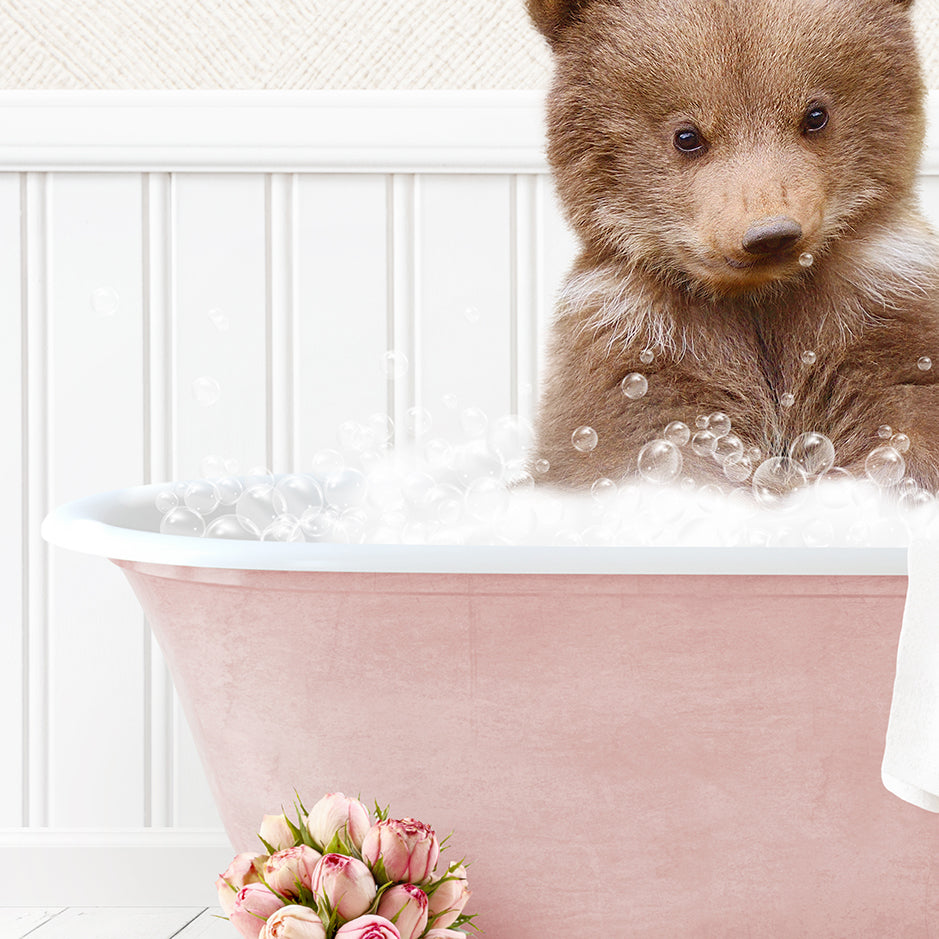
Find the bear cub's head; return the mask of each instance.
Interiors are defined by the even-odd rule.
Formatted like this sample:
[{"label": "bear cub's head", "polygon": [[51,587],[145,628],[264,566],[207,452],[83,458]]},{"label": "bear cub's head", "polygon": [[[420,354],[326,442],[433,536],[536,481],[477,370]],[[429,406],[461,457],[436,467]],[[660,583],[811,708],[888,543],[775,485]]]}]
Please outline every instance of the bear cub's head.
[{"label": "bear cub's head", "polygon": [[532,19],[550,42],[557,64],[549,101],[549,156],[562,202],[591,262],[622,261],[674,285],[712,297],[756,295],[802,276],[806,253],[819,260],[836,251],[840,241],[910,205],[924,134],[924,89],[907,3],[902,0],[527,0]]}]

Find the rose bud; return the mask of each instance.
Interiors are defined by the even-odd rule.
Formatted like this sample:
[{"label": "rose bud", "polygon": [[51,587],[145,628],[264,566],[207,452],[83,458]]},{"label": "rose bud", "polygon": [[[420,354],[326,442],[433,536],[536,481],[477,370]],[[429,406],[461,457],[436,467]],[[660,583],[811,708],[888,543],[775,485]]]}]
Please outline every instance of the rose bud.
[{"label": "rose bud", "polygon": [[377,910],[378,914],[392,920],[400,933],[402,939],[419,939],[428,924],[428,897],[421,889],[412,884],[394,885],[382,894]]},{"label": "rose bud", "polygon": [[401,939],[401,935],[396,926],[383,916],[374,915],[360,917],[345,924],[335,934],[335,939]]},{"label": "rose bud", "polygon": [[461,931],[444,928],[434,928],[425,933],[423,939],[467,939],[467,934]]},{"label": "rose bud", "polygon": [[289,905],[281,908],[271,915],[259,934],[259,939],[326,939],[326,929],[316,911],[304,906],[294,905]]},{"label": "rose bud", "polygon": [[432,925],[436,928],[443,928],[452,924],[463,910],[471,894],[468,888],[465,867],[461,865],[448,873],[428,895],[429,905],[429,918]]},{"label": "rose bud", "polygon": [[346,797],[342,792],[326,795],[313,806],[307,818],[307,828],[313,840],[325,848],[336,834],[357,849],[361,848],[363,838],[372,825],[371,819],[367,808],[360,800]]},{"label": "rose bud", "polygon": [[318,903],[325,899],[343,920],[350,920],[360,916],[370,907],[377,894],[377,888],[371,873],[366,865],[357,859],[337,854],[327,854],[322,857],[314,869],[311,887]]},{"label": "rose bud", "polygon": [[267,855],[246,852],[236,855],[224,873],[220,874],[215,884],[218,891],[219,902],[225,915],[229,915],[234,904],[236,895],[241,888],[249,883],[259,882],[259,870],[267,859]]},{"label": "rose bud", "polygon": [[307,887],[311,886],[314,868],[322,855],[306,844],[281,850],[269,857],[264,864],[264,880],[269,887],[278,893],[294,896],[298,896],[297,881]]},{"label": "rose bud", "polygon": [[234,905],[229,916],[230,922],[245,939],[257,939],[268,918],[277,910],[284,906],[284,902],[261,883],[251,883],[242,888],[236,896]]},{"label": "rose bud", "polygon": [[439,846],[433,830],[424,824],[412,818],[382,820],[371,828],[364,838],[361,850],[363,858],[373,869],[381,860],[387,881],[423,884],[429,879],[436,865],[439,854]]},{"label": "rose bud", "polygon": [[289,826],[285,815],[264,815],[262,821],[259,832],[259,837],[273,848],[275,852],[294,846],[296,842],[295,837]]}]

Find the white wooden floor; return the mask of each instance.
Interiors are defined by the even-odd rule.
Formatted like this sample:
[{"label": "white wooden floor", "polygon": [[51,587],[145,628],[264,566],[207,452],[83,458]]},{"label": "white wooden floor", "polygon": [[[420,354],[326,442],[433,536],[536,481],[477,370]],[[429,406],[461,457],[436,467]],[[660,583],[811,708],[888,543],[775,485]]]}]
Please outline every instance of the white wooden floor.
[{"label": "white wooden floor", "polygon": [[0,939],[22,939],[27,936],[31,939],[237,939],[238,933],[227,921],[219,918],[221,910],[197,907],[157,908],[132,908],[71,907],[67,908],[0,908]]}]

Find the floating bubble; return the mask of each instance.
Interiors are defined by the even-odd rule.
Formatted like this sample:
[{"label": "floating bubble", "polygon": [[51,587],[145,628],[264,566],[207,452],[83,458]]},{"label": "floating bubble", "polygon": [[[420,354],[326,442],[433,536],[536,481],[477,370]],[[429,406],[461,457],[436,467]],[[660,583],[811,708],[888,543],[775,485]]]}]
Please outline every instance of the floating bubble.
[{"label": "floating bubble", "polygon": [[744,445],[738,436],[729,433],[719,437],[712,455],[717,462],[723,464],[729,461],[734,462],[738,461],[744,458]]},{"label": "floating bubble", "polygon": [[199,514],[184,506],[177,506],[170,509],[163,515],[160,525],[160,533],[167,534],[201,537],[205,534],[205,522]]},{"label": "floating bubble", "polygon": [[893,435],[893,428],[889,425],[884,424],[878,427],[876,433],[877,437],[888,441]]},{"label": "floating bubble", "polygon": [[438,469],[449,466],[453,458],[453,448],[449,441],[444,438],[437,437],[432,439],[425,444],[423,451],[425,459],[429,466],[435,469]]},{"label": "floating bubble", "polygon": [[204,457],[200,462],[199,467],[200,476],[205,479],[211,479],[226,475],[228,472],[225,460],[219,456],[212,455]]},{"label": "floating bubble", "polygon": [[490,445],[506,462],[522,457],[531,443],[533,434],[532,428],[526,420],[514,415],[506,415],[498,419],[490,430]]},{"label": "floating bubble", "polygon": [[651,363],[654,359],[654,352],[651,348],[646,348],[641,352],[639,356],[640,362],[647,365]]},{"label": "floating bubble", "polygon": [[409,364],[407,356],[402,352],[394,350],[388,350],[382,356],[380,362],[380,368],[383,375],[389,380],[393,380],[397,378],[402,378],[407,375],[409,368]]},{"label": "floating bubble", "polygon": [[217,308],[211,308],[207,314],[208,318],[212,324],[218,331],[223,332],[228,331],[230,324],[228,316],[221,310]]},{"label": "floating bubble", "polygon": [[456,447],[454,451],[453,466],[460,481],[465,484],[482,477],[501,478],[503,470],[503,463],[501,457],[488,448],[484,440],[472,440],[466,444]]},{"label": "floating bubble", "polygon": [[695,428],[702,430],[708,428],[709,419],[708,415],[698,415],[695,420]]},{"label": "floating bubble", "polygon": [[105,317],[113,316],[117,312],[119,305],[119,295],[115,289],[111,287],[100,287],[92,291],[90,299],[92,310],[100,316]]},{"label": "floating bubble", "polygon": [[906,466],[903,456],[893,447],[889,445],[883,445],[876,448],[869,453],[865,461],[865,471],[868,477],[880,487],[886,487],[896,485],[903,478]]},{"label": "floating bubble", "polygon": [[253,527],[262,532],[280,515],[286,513],[286,504],[282,495],[272,485],[261,483],[247,488],[239,497],[235,505],[236,514],[248,525]]},{"label": "floating bubble", "polygon": [[338,530],[339,514],[335,509],[329,509],[310,517],[300,517],[299,526],[307,541],[314,542],[321,542],[333,540],[341,540],[341,534]]},{"label": "floating bubble", "polygon": [[793,406],[795,402],[795,398],[794,394],[786,392],[788,393],[783,393],[780,397],[780,402],[781,406],[788,408]]},{"label": "floating bubble", "polygon": [[753,474],[752,484],[754,496],[761,505],[777,508],[782,506],[790,495],[805,486],[807,479],[805,472],[799,464],[787,457],[771,457],[761,463]]},{"label": "floating bubble", "polygon": [[254,466],[249,471],[248,476],[245,480],[245,488],[249,488],[253,485],[265,484],[270,486],[274,485],[275,480],[273,472],[268,468],[264,466]]},{"label": "floating bubble", "polygon": [[288,514],[284,514],[277,517],[261,534],[261,541],[289,542],[304,542],[305,538],[297,518]]},{"label": "floating bubble", "polygon": [[638,470],[641,477],[647,481],[659,485],[672,482],[680,475],[683,464],[682,454],[677,446],[668,440],[656,439],[644,445],[639,452],[637,462]]},{"label": "floating bubble", "polygon": [[424,436],[430,431],[432,424],[432,417],[429,411],[425,408],[416,406],[409,409],[407,413],[407,425],[409,433],[416,439]]},{"label": "floating bubble", "polygon": [[817,354],[813,351],[807,350],[802,352],[801,356],[801,360],[804,364],[809,365],[813,365],[817,360]]},{"label": "floating bubble", "polygon": [[708,429],[704,429],[696,432],[691,438],[691,446],[694,453],[700,456],[708,456],[713,454],[716,448],[718,438]]},{"label": "floating bubble", "polygon": [[925,371],[930,370],[932,366],[932,361],[930,357],[926,356],[922,356],[922,357],[918,359],[917,364],[918,369]]},{"label": "floating bubble", "polygon": [[340,446],[345,450],[355,452],[360,452],[366,449],[372,442],[372,436],[364,425],[354,420],[343,421],[338,428],[338,438]]},{"label": "floating bubble", "polygon": [[407,474],[403,481],[402,490],[404,498],[411,507],[420,507],[426,505],[436,485],[434,477],[423,471],[416,470]]},{"label": "floating bubble", "polygon": [[260,532],[246,521],[233,514],[226,514],[213,519],[206,528],[205,537],[233,540],[257,540],[260,536]]},{"label": "floating bubble", "polygon": [[393,438],[394,432],[394,423],[390,416],[383,412],[377,412],[370,414],[366,421],[366,426],[375,443],[380,447],[384,447],[390,444]]},{"label": "floating bubble", "polygon": [[368,483],[364,473],[354,468],[345,468],[329,475],[326,479],[323,488],[323,494],[329,505],[341,511],[359,506],[366,500]]},{"label": "floating bubble", "polygon": [[486,432],[488,425],[488,417],[484,411],[477,407],[468,407],[462,410],[460,417],[460,422],[463,433],[469,438],[478,438],[483,436]]},{"label": "floating bubble", "polygon": [[550,468],[550,463],[548,459],[540,458],[534,461],[533,466],[536,473],[543,475],[547,473]]},{"label": "floating bubble", "polygon": [[594,481],[591,487],[591,493],[594,498],[599,499],[605,499],[615,495],[618,491],[618,487],[614,481],[606,477],[601,477]]},{"label": "floating bubble", "polygon": [[730,433],[732,424],[730,419],[725,413],[718,411],[708,415],[708,419],[707,428],[715,437],[720,438]]},{"label": "floating bubble", "polygon": [[580,452],[585,453],[593,451],[598,444],[598,436],[596,431],[591,426],[583,425],[576,428],[572,433],[571,440],[573,447]]},{"label": "floating bubble", "polygon": [[762,460],[762,456],[763,456],[761,448],[757,446],[751,446],[746,452],[746,456],[753,465],[758,465]]},{"label": "floating bubble", "polygon": [[426,502],[431,509],[433,518],[439,523],[445,525],[453,525],[460,521],[463,511],[464,494],[458,487],[448,484],[434,486],[426,495]]},{"label": "floating bubble", "polygon": [[752,462],[745,456],[741,453],[740,455],[729,457],[722,462],[722,470],[725,477],[734,482],[739,483],[743,482],[750,477],[752,470]]},{"label": "floating bubble", "polygon": [[184,501],[187,507],[197,513],[204,516],[210,514],[218,507],[220,501],[217,487],[209,480],[198,480],[190,483],[185,492]]},{"label": "floating bubble", "polygon": [[470,323],[475,324],[479,322],[480,318],[480,310],[475,306],[471,305],[464,308],[463,313],[463,317]]},{"label": "floating bubble", "polygon": [[626,375],[622,380],[620,384],[622,394],[629,399],[634,400],[642,397],[648,392],[648,382],[645,376],[640,373],[633,372]]},{"label": "floating bubble", "polygon": [[690,428],[684,423],[680,421],[672,421],[664,428],[664,438],[677,446],[684,446],[689,442],[691,435]]},{"label": "floating bubble", "polygon": [[207,376],[203,376],[196,379],[192,382],[191,388],[193,396],[199,405],[205,407],[209,407],[217,403],[221,394],[221,390],[218,381],[211,377]]},{"label": "floating bubble", "polygon": [[481,478],[472,481],[466,488],[465,503],[467,512],[473,517],[481,521],[495,521],[507,508],[509,494],[500,481],[490,478]]},{"label": "floating bubble", "polygon": [[798,260],[800,265],[806,268],[810,267],[814,262],[814,258],[812,254],[807,252],[801,253]]},{"label": "floating bubble", "polygon": [[825,473],[834,466],[835,459],[835,448],[830,439],[821,433],[812,431],[800,434],[789,447],[788,454],[805,472],[809,476],[815,476]]},{"label": "floating bubble", "polygon": [[331,449],[323,449],[314,454],[311,465],[313,473],[318,477],[322,478],[337,472],[343,468],[345,464],[345,460],[342,454],[335,450]]},{"label": "floating bubble", "polygon": [[228,506],[234,505],[244,490],[244,485],[239,477],[228,475],[217,477],[214,481],[216,490],[218,494],[220,504]]},{"label": "floating bubble", "polygon": [[893,434],[890,438],[889,442],[891,446],[899,452],[903,453],[908,451],[911,443],[909,437],[905,434],[897,432]]},{"label": "floating bubble", "polygon": [[323,509],[324,497],[323,491],[319,483],[313,476],[305,474],[291,474],[282,477],[276,482],[275,489],[283,499],[285,513],[298,519],[309,512],[317,512]]},{"label": "floating bubble", "polygon": [[166,513],[179,505],[179,498],[176,492],[171,487],[158,491],[155,497],[154,502],[155,507],[162,513]]}]

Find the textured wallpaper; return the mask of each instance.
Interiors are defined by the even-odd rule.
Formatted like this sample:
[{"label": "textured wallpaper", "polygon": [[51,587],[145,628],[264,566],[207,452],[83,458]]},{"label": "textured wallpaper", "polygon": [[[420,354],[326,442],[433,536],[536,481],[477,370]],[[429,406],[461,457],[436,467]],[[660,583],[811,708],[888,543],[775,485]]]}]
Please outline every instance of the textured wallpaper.
[{"label": "textured wallpaper", "polygon": [[[0,0],[0,88],[46,89],[535,89],[547,86],[550,59],[540,37],[528,25],[521,0],[241,0]],[[918,0],[914,9],[930,86],[939,89],[939,0]]]}]

